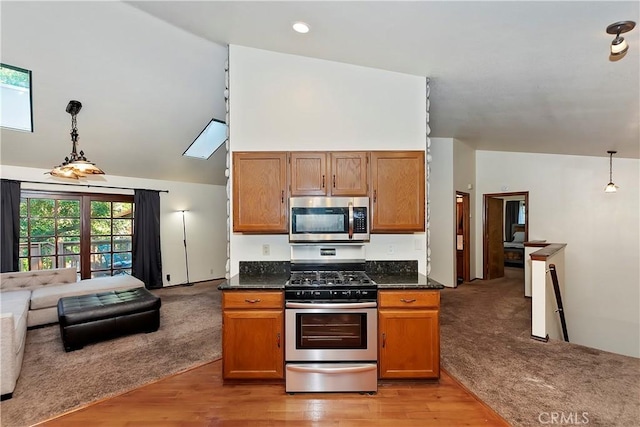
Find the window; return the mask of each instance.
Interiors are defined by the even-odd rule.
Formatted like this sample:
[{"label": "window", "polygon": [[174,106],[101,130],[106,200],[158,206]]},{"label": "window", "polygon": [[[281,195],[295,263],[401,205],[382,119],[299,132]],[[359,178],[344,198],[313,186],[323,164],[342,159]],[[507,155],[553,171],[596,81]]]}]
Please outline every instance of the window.
[{"label": "window", "polygon": [[23,191],[20,208],[20,271],[75,267],[83,278],[107,276],[118,274],[131,274],[133,226],[133,196],[118,195],[30,192]]},{"label": "window", "polygon": [[207,125],[194,141],[191,144],[183,154],[183,156],[204,159],[209,159],[213,154],[227,139],[227,128],[226,123],[214,118]]},{"label": "window", "polygon": [[525,201],[521,201],[519,202],[518,219],[518,223],[521,224],[525,224],[526,218],[526,212],[525,205]]},{"label": "window", "polygon": [[131,274],[132,256],[133,208],[133,203],[129,202],[90,200],[91,260],[91,277],[110,276],[116,274]]},{"label": "window", "polygon": [[4,64],[0,64],[0,126],[11,129],[33,132],[32,107],[31,80],[31,71]]}]

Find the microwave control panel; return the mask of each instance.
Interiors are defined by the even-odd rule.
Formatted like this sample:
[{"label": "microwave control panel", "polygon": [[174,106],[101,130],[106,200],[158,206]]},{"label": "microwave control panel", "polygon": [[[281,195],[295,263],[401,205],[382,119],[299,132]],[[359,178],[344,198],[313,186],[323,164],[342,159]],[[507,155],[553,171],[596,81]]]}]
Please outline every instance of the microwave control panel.
[{"label": "microwave control panel", "polygon": [[353,211],[354,223],[354,233],[368,233],[367,220],[367,207],[354,207]]}]

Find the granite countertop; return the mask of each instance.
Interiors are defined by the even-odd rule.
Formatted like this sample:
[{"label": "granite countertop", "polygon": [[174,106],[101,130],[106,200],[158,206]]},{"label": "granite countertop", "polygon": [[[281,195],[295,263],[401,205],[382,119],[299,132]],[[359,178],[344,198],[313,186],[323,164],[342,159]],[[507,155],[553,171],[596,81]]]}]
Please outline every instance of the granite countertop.
[{"label": "granite countertop", "polygon": [[383,290],[386,289],[443,289],[443,285],[421,273],[392,273],[388,274],[382,273],[372,273],[368,275],[377,283],[379,289]]},{"label": "granite countertop", "polygon": [[[272,262],[240,262],[239,273],[218,285],[219,290],[283,290],[290,275],[290,263],[286,261],[276,261]],[[366,272],[377,284],[379,289],[443,289],[443,285],[423,274],[417,272],[418,266],[417,261],[366,261]]]},{"label": "granite countertop", "polygon": [[275,273],[254,274],[246,273],[240,273],[221,283],[218,287],[219,290],[283,290],[285,284],[289,277],[289,274]]},{"label": "granite countertop", "polygon": [[[240,273],[221,283],[217,288],[221,290],[283,290],[289,275],[280,273],[264,273],[258,274],[244,273]],[[427,278],[424,274],[416,273],[371,273],[370,276],[377,284],[379,289],[441,289],[445,287],[433,279]]]}]

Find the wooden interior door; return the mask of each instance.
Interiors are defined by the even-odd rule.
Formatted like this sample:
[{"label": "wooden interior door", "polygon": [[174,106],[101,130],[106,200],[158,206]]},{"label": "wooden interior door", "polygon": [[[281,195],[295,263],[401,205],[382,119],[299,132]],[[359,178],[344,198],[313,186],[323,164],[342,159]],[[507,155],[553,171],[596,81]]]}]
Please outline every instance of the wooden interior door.
[{"label": "wooden interior door", "polygon": [[484,226],[485,230],[484,243],[485,248],[484,255],[485,259],[484,266],[485,264],[484,279],[486,280],[504,277],[504,267],[503,220],[503,200],[499,198],[485,196],[485,215]]},{"label": "wooden interior door", "polygon": [[471,280],[470,273],[470,261],[471,257],[470,252],[471,247],[470,236],[470,194],[462,192],[456,192],[456,279],[457,277],[456,285],[463,281],[467,282]]}]

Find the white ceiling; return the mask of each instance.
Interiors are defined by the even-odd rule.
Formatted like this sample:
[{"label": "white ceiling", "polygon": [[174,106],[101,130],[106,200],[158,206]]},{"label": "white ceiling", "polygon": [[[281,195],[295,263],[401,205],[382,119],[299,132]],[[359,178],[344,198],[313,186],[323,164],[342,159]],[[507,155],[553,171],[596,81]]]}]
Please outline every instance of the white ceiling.
[{"label": "white ceiling", "polygon": [[[431,136],[456,138],[478,149],[597,156],[607,156],[606,150],[615,149],[620,157],[640,158],[639,128],[640,114],[640,27],[624,35],[631,47],[623,60],[609,61],[609,46],[613,37],[604,31],[609,24],[622,20],[639,21],[639,2],[517,1],[504,2],[412,1],[287,1],[283,2],[207,1],[133,1],[128,3],[180,28],[219,44],[234,44],[431,77]],[[311,32],[305,35],[294,33],[290,25],[299,19],[311,25]]]},{"label": "white ceiling", "polygon": [[[348,2],[312,1],[260,1],[20,2],[2,1],[2,62],[34,70],[34,133],[1,130],[1,164],[51,169],[69,153],[69,116],[64,110],[70,98],[84,103],[78,119],[81,147],[107,174],[176,181],[224,184],[225,155],[222,149],[207,161],[181,158],[184,150],[212,117],[224,118],[222,64],[228,43],[431,77],[431,136],[461,139],[476,149],[602,156],[610,149],[618,151],[617,157],[640,158],[640,27],[625,35],[630,47],[626,57],[616,62],[609,61],[608,50],[613,37],[605,32],[607,25],[620,20],[640,21],[640,2],[513,1],[501,2],[362,1]],[[308,22],[313,30],[304,36],[293,32],[290,25],[299,19]]]}]

